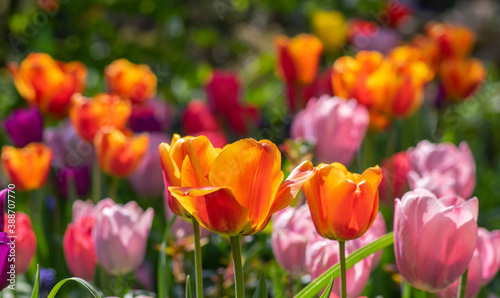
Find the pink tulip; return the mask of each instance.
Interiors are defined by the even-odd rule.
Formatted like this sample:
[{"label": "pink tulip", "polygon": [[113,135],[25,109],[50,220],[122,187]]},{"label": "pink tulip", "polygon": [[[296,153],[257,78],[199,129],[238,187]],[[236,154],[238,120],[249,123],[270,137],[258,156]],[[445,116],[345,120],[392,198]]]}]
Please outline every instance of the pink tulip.
[{"label": "pink tulip", "polygon": [[97,260],[92,232],[95,224],[94,207],[90,201],[85,202],[78,200],[73,203],[73,214],[72,223],[69,224],[64,236],[63,243],[64,252],[67,265],[70,271],[74,276],[82,278],[90,282],[93,281]]},{"label": "pink tulip", "polygon": [[396,153],[389,158],[383,160],[382,163],[383,177],[379,189],[380,193],[380,197],[384,202],[392,204],[394,198],[400,197],[404,194],[408,187],[408,178],[407,178],[410,167],[408,155],[405,151]]},{"label": "pink tulip", "polygon": [[182,120],[182,124],[183,130],[186,134],[191,135],[195,134],[201,131],[216,131],[220,130],[220,127],[215,116],[209,107],[206,103],[202,101],[197,99],[192,99],[189,103],[183,115]]},{"label": "pink tulip", "polygon": [[394,247],[396,260],[399,271],[406,281],[416,288],[429,292],[438,292],[451,284],[461,276],[469,265],[476,245],[478,228],[477,227],[478,203],[477,197],[467,200],[457,197],[443,197],[439,199],[428,190],[418,189],[406,193],[401,200],[395,199],[394,236]]},{"label": "pink tulip", "polygon": [[471,152],[466,142],[462,142],[458,147],[449,143],[433,144],[425,140],[418,143],[415,148],[411,148],[407,151],[410,162],[410,171],[408,175],[409,183],[411,189],[424,188],[429,190],[439,197],[446,195],[455,194],[466,199],[472,195],[475,185],[475,163]]},{"label": "pink tulip", "polygon": [[[10,237],[15,236],[16,246],[15,245],[16,255],[15,263],[16,269],[16,275],[20,275],[25,273],[28,269],[34,256],[36,251],[37,241],[36,236],[34,232],[32,227],[32,223],[30,217],[26,214],[22,212],[16,212],[16,217],[15,230],[9,229],[8,226],[9,224],[7,215],[5,218],[4,226]],[[14,231],[14,233],[10,232]]]},{"label": "pink tulip", "polygon": [[128,179],[135,192],[141,196],[152,197],[158,196],[162,194],[164,187],[163,177],[161,165],[158,161],[159,160],[158,147],[161,142],[170,142],[169,138],[162,133],[149,133],[150,139],[149,148],[139,163],[136,169]]},{"label": "pink tulip", "polygon": [[[312,279],[314,279],[339,262],[339,249],[338,242],[323,238],[317,234],[315,238],[308,243],[306,250],[306,266],[310,274]],[[347,297],[357,297],[362,293],[370,275],[370,271],[377,266],[380,259],[380,255],[374,254],[357,263],[351,268],[346,271],[347,285]],[[379,213],[372,227],[360,238],[352,240],[346,242],[346,257],[355,251],[372,242],[381,236],[386,232],[385,222],[381,213]],[[336,295],[340,295],[340,278],[334,281],[333,291]]]},{"label": "pink tulip", "polygon": [[[467,284],[466,291],[466,297],[474,297],[478,295],[482,285],[488,284],[498,272],[500,265],[500,256],[497,252],[498,248],[495,244],[495,238],[499,235],[496,231],[490,232],[483,228],[478,228],[478,238],[474,254],[468,268]],[[457,296],[460,280],[459,278],[454,283],[443,290],[437,293],[438,298],[455,297]]]},{"label": "pink tulip", "polygon": [[138,268],[142,263],[144,259],[148,236],[151,228],[154,212],[152,208],[150,208],[144,212],[136,202],[132,201],[123,206],[108,198],[99,202],[95,208],[96,216],[96,221],[93,234],[98,260],[102,267],[109,273],[114,275],[130,273]]},{"label": "pink tulip", "polygon": [[291,275],[295,277],[299,277],[307,273],[307,269],[305,265],[305,253],[308,242],[315,238],[316,232],[309,210],[308,205],[304,205],[298,208],[288,208],[278,212],[274,215],[273,222],[273,226],[271,242],[274,255],[278,263]]},{"label": "pink tulip", "polygon": [[301,138],[316,145],[315,151],[316,157],[318,163],[326,163],[339,162],[343,164],[349,164],[362,143],[364,137],[369,123],[369,115],[365,106],[357,104],[356,100],[347,100],[337,97],[322,96],[318,99],[313,98],[308,103],[305,109],[297,114],[291,126],[291,135],[293,139]]}]

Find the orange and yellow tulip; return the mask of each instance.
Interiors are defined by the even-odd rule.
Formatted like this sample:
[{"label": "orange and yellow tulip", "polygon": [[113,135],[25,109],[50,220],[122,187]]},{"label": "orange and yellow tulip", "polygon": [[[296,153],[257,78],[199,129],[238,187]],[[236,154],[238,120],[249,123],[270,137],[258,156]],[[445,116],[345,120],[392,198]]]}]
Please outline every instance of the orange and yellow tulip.
[{"label": "orange and yellow tulip", "polygon": [[475,42],[475,37],[473,32],[468,28],[464,26],[451,24],[445,24],[433,22],[426,25],[426,32],[429,37],[438,43],[440,50],[442,59],[447,58],[464,58],[469,55]]},{"label": "orange and yellow tulip", "polygon": [[120,129],[124,129],[130,117],[132,108],[130,102],[122,100],[119,96],[101,93],[97,95],[92,99],[83,96],[79,94],[73,95],[72,104],[70,110],[70,118],[73,126],[80,136],[84,139],[92,143],[96,134],[102,127],[110,127]]},{"label": "orange and yellow tulip", "polygon": [[105,68],[105,75],[107,87],[109,92],[117,95],[123,98],[128,99],[135,104],[140,104],[154,97],[156,93],[157,83],[157,78],[148,65],[142,65],[134,64],[125,59],[117,59]]},{"label": "orange and yellow tulip", "polygon": [[[419,108],[423,100],[423,88],[433,77],[433,72],[425,63],[416,58],[418,54],[404,53],[404,51],[410,51],[409,47],[391,58],[384,58],[382,54],[378,52],[361,51],[354,57],[345,56],[338,59],[333,66],[332,79],[333,88],[335,95],[348,99],[353,98],[368,108],[371,116],[371,126],[379,129],[381,124],[386,125],[391,117],[405,117],[410,115]],[[415,54],[415,59],[401,59],[400,57],[408,58]]]},{"label": "orange and yellow tulip", "polygon": [[12,75],[16,87],[20,95],[31,105],[37,106],[43,112],[61,118],[67,116],[68,111],[72,95],[83,91],[87,74],[86,66],[79,62],[72,62],[66,63],[55,60],[47,54],[41,53],[31,53],[23,60],[19,66],[15,63],[9,63],[8,68]]},{"label": "orange and yellow tulip", "polygon": [[290,39],[285,36],[278,36],[274,42],[277,55],[276,64],[276,72],[279,78],[290,84],[303,85],[307,85],[312,83],[316,77],[318,72],[318,65],[323,50],[323,46],[320,40],[313,35],[305,34],[301,34]]},{"label": "orange and yellow tulip", "polygon": [[321,41],[324,47],[325,51],[332,52],[337,52],[341,50],[342,45],[346,42],[348,34],[348,26],[343,14],[338,11],[318,11],[313,14],[311,24],[314,33]]},{"label": "orange and yellow tulip", "polygon": [[116,177],[127,177],[133,173],[141,159],[148,149],[149,143],[149,135],[145,133],[133,137],[131,132],[123,132],[117,129],[101,129],[96,135],[94,143],[96,153],[101,169],[105,172]]},{"label": "orange and yellow tulip", "polygon": [[22,148],[17,148],[10,146],[3,146],[1,157],[3,167],[11,183],[15,184],[16,188],[22,191],[27,191],[39,189],[44,185],[47,180],[53,155],[52,151],[48,147],[41,143],[31,143]]},{"label": "orange and yellow tulip", "polygon": [[446,98],[455,101],[460,101],[465,99],[472,95],[476,91],[486,78],[486,72],[480,60],[472,58],[473,59],[448,59],[442,62],[440,66],[440,72],[439,72],[441,80],[445,93]]},{"label": "orange and yellow tulip", "polygon": [[267,140],[257,141],[253,139],[244,139],[228,145],[221,150],[215,149],[206,137],[200,136],[186,142],[187,157],[183,162],[181,172],[181,187],[169,187],[168,189],[189,214],[193,216],[202,226],[214,232],[229,236],[242,236],[255,234],[263,230],[268,223],[272,214],[288,206],[299,191],[301,186],[314,172],[311,162],[307,161],[295,168],[287,179],[283,181],[284,175],[281,169],[281,154],[275,144]]},{"label": "orange and yellow tulip", "polygon": [[184,160],[187,155],[186,142],[193,138],[189,136],[181,138],[179,134],[174,134],[170,145],[166,143],[161,143],[159,146],[159,151],[163,172],[168,205],[173,212],[178,215],[187,218],[191,218],[191,214],[182,207],[175,197],[174,198],[167,189],[171,186],[181,187],[181,171]]},{"label": "orange and yellow tulip", "polygon": [[343,241],[355,239],[363,235],[371,226],[377,215],[379,203],[379,197],[378,188],[382,178],[382,171],[378,166],[369,168],[362,174],[350,173],[341,163],[333,163],[331,164],[321,164],[316,167],[315,173],[309,180],[304,183],[302,187],[308,203],[313,221],[317,231],[322,237],[334,240]]}]

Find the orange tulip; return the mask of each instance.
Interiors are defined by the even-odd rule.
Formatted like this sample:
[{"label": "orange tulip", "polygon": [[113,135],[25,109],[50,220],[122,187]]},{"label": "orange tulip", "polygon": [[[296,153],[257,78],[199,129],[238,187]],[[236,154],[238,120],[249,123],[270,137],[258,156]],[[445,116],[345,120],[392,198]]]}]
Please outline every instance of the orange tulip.
[{"label": "orange tulip", "polygon": [[421,60],[425,62],[432,70],[436,71],[440,61],[440,47],[438,42],[427,36],[423,35],[417,35],[412,39],[411,45],[419,50]]},{"label": "orange tulip", "polygon": [[181,172],[181,187],[169,187],[168,189],[183,207],[189,213],[204,227],[214,232],[230,236],[242,236],[254,234],[263,230],[274,213],[288,206],[299,191],[301,186],[314,172],[312,165],[308,160],[293,170],[289,177],[283,182],[284,175],[281,169],[281,154],[275,144],[267,140],[257,141],[253,139],[244,139],[228,145],[221,150],[214,149],[207,137],[201,136],[187,141],[186,146],[187,157],[183,162]]},{"label": "orange tulip", "polygon": [[486,72],[480,60],[476,59],[460,59],[448,59],[442,62],[440,68],[440,78],[445,91],[446,97],[451,100],[458,101],[465,99],[473,94],[483,82],[486,78]]},{"label": "orange tulip", "polygon": [[181,171],[184,159],[185,159],[187,155],[186,142],[193,138],[189,136],[182,138],[177,134],[174,134],[170,145],[166,143],[161,143],[159,146],[159,151],[164,177],[165,188],[167,189],[167,201],[170,208],[177,215],[187,218],[191,218],[190,213],[185,210],[175,197],[172,196],[168,190],[168,187],[173,186],[181,187]]},{"label": "orange tulip", "polygon": [[279,78],[291,84],[307,85],[313,82],[317,75],[319,61],[323,50],[323,46],[320,40],[313,35],[305,34],[301,34],[291,39],[290,39],[285,36],[278,36],[275,40],[275,47],[277,55],[276,64],[276,72]]},{"label": "orange tulip", "polygon": [[140,104],[154,97],[156,93],[157,83],[157,78],[148,65],[142,65],[134,64],[125,59],[117,59],[105,68],[105,76],[108,89],[110,93],[116,94],[123,98],[130,99],[133,104]]},{"label": "orange tulip", "polygon": [[55,60],[47,54],[41,53],[31,53],[23,60],[19,66],[15,63],[9,63],[8,68],[11,73],[16,87],[21,96],[30,104],[38,107],[41,111],[61,118],[67,115],[72,95],[83,91],[87,74],[86,66],[79,62],[72,62],[66,63]]},{"label": "orange tulip", "polygon": [[80,136],[89,142],[93,142],[96,134],[102,127],[111,127],[123,130],[131,114],[131,106],[129,102],[123,100],[117,96],[102,93],[95,96],[92,100],[76,93],[72,100],[72,104],[70,110],[70,116],[72,124]]},{"label": "orange tulip", "polygon": [[379,203],[379,197],[378,188],[382,178],[382,171],[378,166],[369,168],[362,174],[350,173],[341,163],[333,163],[329,165],[325,164],[320,164],[316,169],[315,174],[307,181],[303,184],[302,188],[305,194],[310,209],[311,215],[317,231],[321,236],[329,239],[341,241],[351,240],[362,236],[371,226],[377,215]]},{"label": "orange tulip", "polygon": [[146,152],[149,145],[149,134],[143,134],[133,137],[117,129],[110,130],[104,129],[99,131],[96,135],[94,143],[97,157],[101,168],[104,172],[116,177],[126,177],[133,173],[141,159]]},{"label": "orange tulip", "polygon": [[[394,53],[394,57],[385,58],[378,52],[361,51],[354,57],[345,56],[338,59],[333,66],[332,82],[335,95],[348,99],[354,98],[369,109],[372,127],[382,128],[378,125],[389,123],[390,117],[406,117],[419,108],[423,100],[423,89],[426,83],[432,79],[433,73],[428,66],[417,58],[417,53],[405,53],[405,51],[414,51],[407,48],[398,53]],[[409,59],[414,54],[415,58]]]},{"label": "orange tulip", "polygon": [[441,53],[442,58],[464,58],[469,55],[475,42],[475,37],[473,32],[468,28],[464,26],[431,22],[426,25],[426,32],[429,37],[438,43]]},{"label": "orange tulip", "polygon": [[28,191],[41,188],[47,180],[53,155],[52,151],[48,147],[41,143],[31,143],[23,148],[17,148],[10,146],[3,146],[1,157],[3,167],[11,183],[15,184],[16,188],[22,191]]}]

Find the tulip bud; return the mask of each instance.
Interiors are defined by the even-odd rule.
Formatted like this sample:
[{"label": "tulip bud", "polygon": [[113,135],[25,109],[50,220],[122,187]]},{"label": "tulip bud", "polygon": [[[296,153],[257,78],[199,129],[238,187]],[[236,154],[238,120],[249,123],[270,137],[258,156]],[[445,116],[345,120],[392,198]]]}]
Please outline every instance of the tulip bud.
[{"label": "tulip bud", "polygon": [[36,107],[32,107],[28,109],[16,109],[4,120],[3,125],[13,144],[17,147],[24,147],[32,142],[43,142],[43,120],[42,116]]}]

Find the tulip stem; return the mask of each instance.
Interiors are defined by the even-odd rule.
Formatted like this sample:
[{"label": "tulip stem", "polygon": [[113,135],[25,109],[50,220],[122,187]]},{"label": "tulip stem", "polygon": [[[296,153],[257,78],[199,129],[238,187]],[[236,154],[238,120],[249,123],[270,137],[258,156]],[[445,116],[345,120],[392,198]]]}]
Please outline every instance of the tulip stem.
[{"label": "tulip stem", "polygon": [[96,158],[96,161],[94,162],[92,171],[93,171],[92,177],[93,181],[92,182],[93,186],[92,191],[92,197],[95,204],[99,202],[102,198],[101,197],[101,173],[99,163]]},{"label": "tulip stem", "polygon": [[196,219],[193,218],[192,221],[193,224],[194,240],[195,266],[196,280],[195,278],[196,288],[196,297],[199,298],[203,298],[203,287],[202,264],[201,247],[200,242],[200,231],[199,224]]},{"label": "tulip stem", "polygon": [[468,268],[463,274],[460,279],[460,282],[458,292],[458,298],[462,298],[466,297],[466,292],[468,273]]},{"label": "tulip stem", "polygon": [[240,240],[240,236],[231,236],[230,239],[232,251],[235,281],[235,286],[236,298],[240,298],[245,297],[243,272],[241,256]]},{"label": "tulip stem", "polygon": [[340,264],[341,278],[341,298],[345,298],[347,297],[346,278],[346,270],[345,245],[345,241],[338,241],[339,243]]}]

